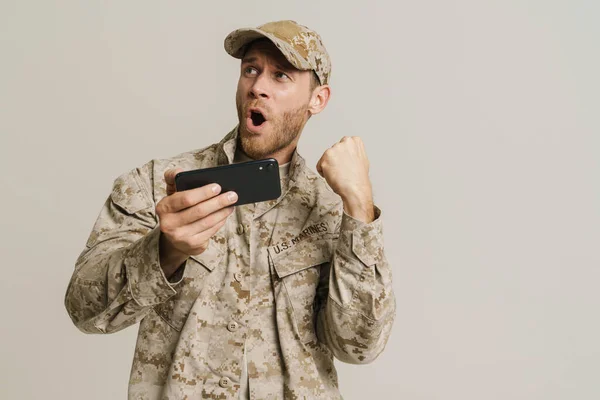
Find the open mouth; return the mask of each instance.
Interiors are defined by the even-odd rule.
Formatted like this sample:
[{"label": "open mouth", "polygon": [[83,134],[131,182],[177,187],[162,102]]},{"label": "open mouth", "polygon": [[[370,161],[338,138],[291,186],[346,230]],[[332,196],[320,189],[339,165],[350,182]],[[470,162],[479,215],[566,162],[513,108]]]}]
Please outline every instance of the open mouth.
[{"label": "open mouth", "polygon": [[250,111],[250,118],[254,127],[260,127],[265,121],[266,123],[266,119],[263,114],[259,111]]}]

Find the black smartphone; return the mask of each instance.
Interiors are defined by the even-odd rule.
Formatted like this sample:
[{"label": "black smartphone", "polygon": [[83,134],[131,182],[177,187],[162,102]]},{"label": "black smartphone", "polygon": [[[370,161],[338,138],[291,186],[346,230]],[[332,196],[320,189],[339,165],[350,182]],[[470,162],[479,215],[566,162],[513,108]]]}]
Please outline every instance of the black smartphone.
[{"label": "black smartphone", "polygon": [[189,190],[209,184],[216,183],[222,187],[220,194],[231,190],[238,194],[238,201],[233,205],[239,205],[277,199],[281,194],[278,160],[271,158],[267,159],[257,160],[202,169],[191,170],[178,173],[175,177],[175,184],[177,191]]}]

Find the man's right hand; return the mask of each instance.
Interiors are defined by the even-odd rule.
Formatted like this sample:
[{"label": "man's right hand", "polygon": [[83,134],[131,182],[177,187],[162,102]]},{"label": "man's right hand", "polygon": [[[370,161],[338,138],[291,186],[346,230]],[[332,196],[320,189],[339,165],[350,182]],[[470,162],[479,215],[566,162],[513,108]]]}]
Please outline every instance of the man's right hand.
[{"label": "man's right hand", "polygon": [[181,169],[170,169],[165,172],[164,176],[167,187],[167,196],[160,200],[155,210],[159,218],[161,234],[159,251],[161,266],[167,277],[174,273],[185,260],[191,255],[198,255],[205,251],[208,246],[209,240],[225,223],[234,210],[233,203],[237,202],[237,194],[233,192],[220,193],[221,187],[217,184],[212,184],[197,188],[176,193],[174,179],[176,174],[184,170]]}]

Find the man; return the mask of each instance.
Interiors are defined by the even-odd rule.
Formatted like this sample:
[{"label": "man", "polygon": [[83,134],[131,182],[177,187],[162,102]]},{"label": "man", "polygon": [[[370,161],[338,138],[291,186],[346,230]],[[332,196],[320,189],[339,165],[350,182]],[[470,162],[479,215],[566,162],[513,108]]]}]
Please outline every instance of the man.
[{"label": "man", "polygon": [[[217,144],[167,159],[153,160],[118,177],[78,260],[65,297],[66,309],[77,327],[86,333],[111,333],[140,322],[129,387],[129,399],[340,399],[334,359],[357,364],[371,362],[383,351],[392,327],[396,305],[392,285],[392,273],[384,255],[380,209],[373,204],[366,152],[359,137],[345,137],[326,151],[316,166],[321,177],[309,169],[296,149],[304,125],[311,116],[324,110],[329,99],[330,60],[318,34],[292,21],[278,21],[257,28],[235,30],[224,40],[227,53],[242,60],[236,99],[239,124]],[[173,180],[176,172],[269,157],[279,160],[282,192],[277,200],[236,206],[236,193],[221,193],[218,184],[176,193]]]}]

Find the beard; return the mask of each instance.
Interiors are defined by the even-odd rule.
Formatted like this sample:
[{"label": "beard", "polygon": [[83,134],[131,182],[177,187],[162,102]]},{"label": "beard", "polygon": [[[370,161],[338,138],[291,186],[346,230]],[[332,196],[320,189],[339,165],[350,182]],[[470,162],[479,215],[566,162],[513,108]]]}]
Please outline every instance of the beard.
[{"label": "beard", "polygon": [[[236,102],[239,124],[239,131],[238,144],[246,155],[253,159],[264,159],[284,148],[294,141],[301,132],[305,123],[305,117],[308,110],[308,103],[293,110],[284,112],[283,114],[278,116],[271,113],[271,110],[264,105],[256,102],[248,103],[244,106],[237,98]],[[247,109],[255,106],[259,106],[267,111],[270,119],[265,123],[269,124],[267,131],[262,134],[256,134],[249,131],[246,125],[246,121]]]}]

